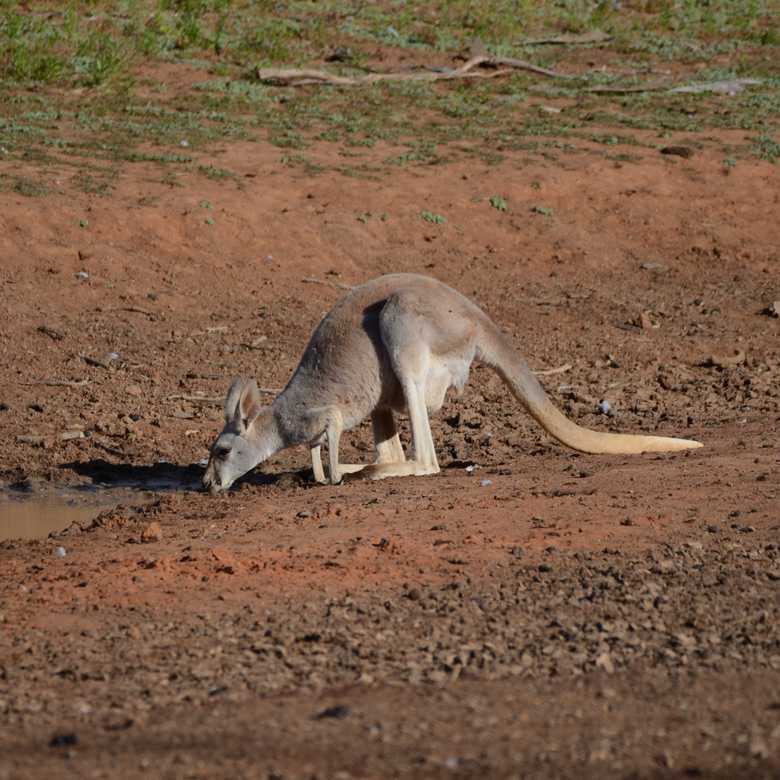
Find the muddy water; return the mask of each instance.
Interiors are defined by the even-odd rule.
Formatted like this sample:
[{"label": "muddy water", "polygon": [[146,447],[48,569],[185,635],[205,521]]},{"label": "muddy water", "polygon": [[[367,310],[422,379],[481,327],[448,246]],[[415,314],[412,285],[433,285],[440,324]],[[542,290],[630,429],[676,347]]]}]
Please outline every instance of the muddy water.
[{"label": "muddy water", "polygon": [[0,542],[13,539],[38,539],[47,537],[50,533],[63,530],[75,522],[83,525],[101,512],[120,504],[128,505],[141,503],[149,497],[142,494],[116,490],[106,490],[86,497],[64,493],[41,496],[21,497],[0,491]]}]

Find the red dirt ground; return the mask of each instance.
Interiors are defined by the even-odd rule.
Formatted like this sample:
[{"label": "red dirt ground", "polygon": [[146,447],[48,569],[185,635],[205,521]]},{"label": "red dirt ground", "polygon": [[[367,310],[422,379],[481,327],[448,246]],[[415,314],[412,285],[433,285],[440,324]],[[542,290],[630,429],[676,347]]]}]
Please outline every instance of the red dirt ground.
[{"label": "red dirt ground", "polygon": [[[356,179],[332,171],[338,155],[327,145],[306,152],[326,170],[315,176],[279,163],[279,150],[263,143],[234,143],[197,161],[238,171],[238,184],[188,176],[172,189],[153,165],[127,165],[107,198],[72,192],[68,166],[51,172],[51,194],[42,199],[3,194],[0,229],[3,332],[0,342],[0,468],[7,482],[46,495],[58,486],[166,477],[183,485],[139,509],[121,507],[51,539],[0,543],[0,778],[56,776],[265,777],[777,777],[780,772],[780,454],[780,320],[762,312],[780,297],[780,191],[777,166],[744,160],[726,175],[718,154],[704,150],[685,160],[640,147],[637,162],[614,163],[586,142],[551,159],[510,151],[497,167],[463,159]],[[234,375],[251,375],[270,390],[284,385],[317,321],[347,286],[391,270],[430,273],[472,297],[506,330],[534,368],[572,367],[542,379],[554,400],[580,423],[600,430],[653,431],[701,439],[704,449],[680,455],[614,457],[577,455],[555,444],[531,422],[492,373],[477,368],[463,398],[451,400],[432,425],[443,469],[439,476],[317,487],[308,480],[306,451],[284,452],[225,498],[193,491],[201,460],[220,425],[220,407],[192,398],[222,396]],[[370,458],[368,429],[346,436],[347,459]],[[374,148],[360,162],[379,164],[390,152]],[[422,209],[447,216],[443,226],[421,220]],[[609,399],[616,416],[598,415],[598,400]],[[507,199],[507,213],[490,207],[494,194]],[[85,436],[63,441],[60,434],[76,428]],[[743,351],[737,365],[715,363]]]}]

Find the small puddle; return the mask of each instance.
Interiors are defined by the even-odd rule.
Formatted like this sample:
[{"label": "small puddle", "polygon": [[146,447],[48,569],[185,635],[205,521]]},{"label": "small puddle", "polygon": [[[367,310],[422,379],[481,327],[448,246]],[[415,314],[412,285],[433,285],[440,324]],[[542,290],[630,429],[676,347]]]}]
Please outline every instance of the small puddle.
[{"label": "small puddle", "polygon": [[62,531],[75,522],[84,525],[101,513],[119,505],[132,506],[151,502],[162,493],[177,491],[199,491],[203,465],[179,466],[162,461],[150,466],[136,466],[111,464],[101,461],[94,461],[87,464],[72,464],[71,469],[90,481],[78,486],[68,487],[40,481],[26,480],[12,484],[0,484],[0,541],[40,539],[45,538],[51,533]]},{"label": "small puddle", "polygon": [[62,531],[75,522],[84,525],[100,513],[121,504],[126,506],[139,504],[154,498],[152,493],[144,495],[137,492],[108,490],[87,497],[75,494],[75,491],[58,491],[50,495],[38,496],[19,496],[0,490],[0,542],[11,540],[26,540],[46,538],[50,533]]}]

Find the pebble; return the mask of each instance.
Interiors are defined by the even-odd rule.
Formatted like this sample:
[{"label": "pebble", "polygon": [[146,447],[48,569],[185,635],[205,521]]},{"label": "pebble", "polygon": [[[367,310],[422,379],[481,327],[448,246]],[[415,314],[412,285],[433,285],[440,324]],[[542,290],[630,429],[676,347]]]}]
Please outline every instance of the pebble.
[{"label": "pebble", "polygon": [[350,714],[350,708],[344,705],[334,705],[336,706],[329,707],[321,711],[314,716],[314,719],[326,719],[330,718],[337,719],[342,719],[346,717]]},{"label": "pebble", "polygon": [[74,746],[78,743],[78,738],[76,734],[72,733],[58,733],[53,735],[49,742],[49,746],[53,748],[58,748]]},{"label": "pebble", "polygon": [[155,521],[153,521],[144,528],[141,534],[141,540],[143,543],[147,543],[159,541],[162,539],[162,530],[159,524]]},{"label": "pebble", "polygon": [[609,416],[614,416],[614,411],[609,401],[604,399],[598,402],[598,409],[600,413]]},{"label": "pebble", "polygon": [[480,482],[480,486],[484,487],[492,485],[492,480],[488,479],[482,479]]},{"label": "pebble", "polygon": [[61,546],[59,546],[55,548],[54,553],[57,557],[62,558],[63,558],[67,555],[65,548]]},{"label": "pebble", "polygon": [[595,662],[597,667],[603,670],[608,674],[613,674],[615,670],[614,664],[611,657],[608,653],[604,652],[597,657]]},{"label": "pebble", "polygon": [[89,273],[86,273],[88,272],[81,270],[83,271],[79,271],[76,275],[77,279],[84,281],[85,280],[89,279]]}]

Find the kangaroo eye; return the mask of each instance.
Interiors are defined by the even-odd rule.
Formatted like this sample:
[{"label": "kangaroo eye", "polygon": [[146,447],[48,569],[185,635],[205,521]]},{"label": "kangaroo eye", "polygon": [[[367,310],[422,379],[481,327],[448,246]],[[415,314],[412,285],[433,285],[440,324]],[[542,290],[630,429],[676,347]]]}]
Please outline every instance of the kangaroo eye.
[{"label": "kangaroo eye", "polygon": [[215,450],[213,454],[216,459],[220,460],[224,460],[229,454],[230,450],[225,448],[221,448],[216,450]]}]

